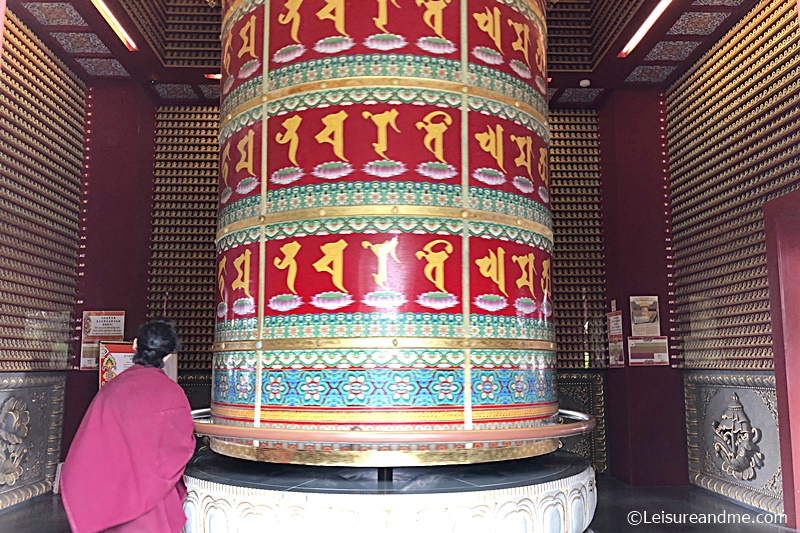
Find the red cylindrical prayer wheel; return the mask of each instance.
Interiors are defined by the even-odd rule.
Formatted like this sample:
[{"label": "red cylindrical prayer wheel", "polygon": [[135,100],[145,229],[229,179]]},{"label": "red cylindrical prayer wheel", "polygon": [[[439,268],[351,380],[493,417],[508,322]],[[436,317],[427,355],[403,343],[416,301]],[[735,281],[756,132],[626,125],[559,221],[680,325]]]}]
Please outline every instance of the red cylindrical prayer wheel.
[{"label": "red cylindrical prayer wheel", "polygon": [[[544,6],[540,0],[242,0],[224,4],[217,304],[211,413],[214,423],[293,430],[292,439],[253,440],[213,438],[212,448],[224,454],[283,463],[389,465],[475,462],[526,457],[551,451],[559,445],[554,438],[520,438],[518,430],[555,424],[557,405],[550,257],[553,243],[548,184]],[[425,443],[417,437],[425,431],[442,431],[459,437]],[[351,440],[343,431],[361,432]]]}]

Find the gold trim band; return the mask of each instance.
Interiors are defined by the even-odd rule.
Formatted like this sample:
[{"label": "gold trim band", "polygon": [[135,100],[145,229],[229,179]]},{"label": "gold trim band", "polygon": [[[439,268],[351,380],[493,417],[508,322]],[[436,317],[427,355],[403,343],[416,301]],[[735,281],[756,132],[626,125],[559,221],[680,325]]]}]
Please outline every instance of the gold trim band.
[{"label": "gold trim band", "polygon": [[455,94],[472,96],[500,103],[519,110],[527,114],[540,123],[544,128],[549,130],[548,120],[529,104],[497,92],[458,82],[453,82],[421,78],[378,76],[366,76],[364,77],[352,77],[303,83],[269,92],[251,99],[236,107],[224,117],[220,117],[220,130],[224,129],[229,122],[241,114],[266,103],[272,102],[286,97],[300,95],[311,95],[316,92],[338,89],[381,87],[391,86],[401,88],[436,90]]},{"label": "gold trim band", "polygon": [[[367,409],[355,411],[333,410],[321,410],[310,408],[299,408],[291,410],[278,410],[261,407],[261,421],[269,423],[313,423],[336,424],[385,424],[388,420],[393,423],[412,424],[430,423],[434,424],[460,422],[464,421],[464,410],[461,405],[448,409],[409,410],[397,409],[377,411]],[[503,420],[523,418],[542,417],[555,414],[559,411],[556,404],[519,408],[505,408],[473,409],[473,420]],[[233,419],[250,422],[254,420],[255,408],[243,408],[214,406],[211,412],[213,416]]]},{"label": "gold trim band", "polygon": [[536,340],[502,339],[482,339],[395,337],[373,337],[369,338],[315,338],[269,339],[257,341],[235,341],[215,343],[213,349],[214,353],[229,351],[250,351],[321,350],[350,349],[374,349],[378,350],[427,348],[432,349],[487,349],[555,351],[556,347],[555,343]]},{"label": "gold trim band", "polygon": [[266,448],[223,442],[211,437],[210,446],[213,451],[227,456],[254,461],[287,464],[299,464],[321,466],[388,467],[405,467],[430,465],[467,464],[528,458],[553,452],[562,445],[555,439],[549,439],[525,445],[481,448],[463,448],[425,451],[365,450],[299,450],[291,448]]},{"label": "gold trim band", "polygon": [[377,444],[407,444],[411,442],[418,444],[505,442],[565,437],[580,434],[594,429],[596,425],[595,416],[559,410],[562,415],[579,415],[574,422],[523,428],[454,430],[406,431],[363,431],[280,429],[263,427],[225,425],[195,420],[195,433],[216,437],[251,440],[316,443]]},{"label": "gold trim band", "polygon": [[244,229],[266,225],[309,220],[339,218],[350,218],[358,216],[394,216],[460,219],[470,222],[477,222],[492,223],[515,227],[530,231],[543,236],[553,242],[553,231],[542,224],[519,217],[492,212],[472,209],[417,206],[385,205],[365,205],[302,209],[282,212],[239,220],[224,227],[218,232],[216,238],[217,242],[230,233]]}]

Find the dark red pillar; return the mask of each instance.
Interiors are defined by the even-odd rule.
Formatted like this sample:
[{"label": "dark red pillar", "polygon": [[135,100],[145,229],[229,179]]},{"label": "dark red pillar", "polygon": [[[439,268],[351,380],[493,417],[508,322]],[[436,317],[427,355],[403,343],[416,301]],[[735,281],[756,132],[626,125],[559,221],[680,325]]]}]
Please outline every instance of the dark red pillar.
[{"label": "dark red pillar", "polygon": [[797,274],[800,264],[800,191],[796,191],[764,204],[764,222],[767,247],[767,260],[770,294],[770,305],[776,385],[777,392],[784,505],[788,528],[797,528],[800,508],[800,326],[800,279]]},{"label": "dark red pillar", "polygon": [[[662,95],[653,90],[616,90],[599,112],[599,125],[607,286],[607,299],[617,301],[617,308],[623,310],[624,337],[631,335],[629,297],[657,295],[659,299],[662,335],[669,335],[670,271],[668,267],[668,217],[665,114]],[[687,452],[682,374],[680,370],[666,366],[609,369],[607,373],[607,417],[610,475],[631,485],[683,485],[688,483]]]},{"label": "dark red pillar", "polygon": [[[82,187],[81,241],[77,293],[76,319],[80,319],[84,310],[125,310],[125,337],[132,340],[138,326],[147,317],[148,264],[150,256],[156,106],[152,98],[139,84],[132,82],[110,82],[87,87],[85,163]],[[98,389],[98,371],[69,371],[67,375],[62,452],[64,458],[85,411]],[[79,357],[80,330],[78,326],[73,353]]]}]

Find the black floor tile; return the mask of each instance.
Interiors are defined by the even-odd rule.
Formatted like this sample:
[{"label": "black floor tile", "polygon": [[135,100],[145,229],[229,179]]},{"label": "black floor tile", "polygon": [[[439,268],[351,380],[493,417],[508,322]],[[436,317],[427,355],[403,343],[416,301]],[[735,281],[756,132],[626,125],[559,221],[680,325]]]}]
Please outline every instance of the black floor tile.
[{"label": "black floor tile", "polygon": [[[631,487],[606,476],[599,476],[598,481],[598,507],[589,532],[595,533],[785,533],[798,531],[775,525],[735,523],[721,524],[661,524],[651,523],[634,526],[628,523],[629,512],[638,512],[642,518],[645,512],[652,523],[654,516],[703,514],[747,516],[749,520],[755,522],[759,513],[733,503],[693,486],[677,487]],[[71,533],[60,496],[44,495],[10,509],[0,512],[0,533]]]}]

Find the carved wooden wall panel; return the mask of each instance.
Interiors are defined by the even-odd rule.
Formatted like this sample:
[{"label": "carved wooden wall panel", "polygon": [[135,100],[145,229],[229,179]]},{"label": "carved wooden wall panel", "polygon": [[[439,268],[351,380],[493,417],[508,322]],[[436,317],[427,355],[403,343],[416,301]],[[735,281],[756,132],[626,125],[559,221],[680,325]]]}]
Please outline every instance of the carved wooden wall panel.
[{"label": "carved wooden wall panel", "polygon": [[667,97],[676,314],[672,342],[679,351],[685,368],[712,369],[772,369],[772,345],[764,238],[761,208],[764,202],[800,187],[800,73],[800,34],[795,0],[764,1],[748,15],[670,89]]},{"label": "carved wooden wall panel", "polygon": [[0,471],[0,510],[15,505],[51,490],[56,468],[59,458],[64,400],[65,372],[51,373],[0,373]]},{"label": "carved wooden wall panel", "polygon": [[174,318],[182,344],[178,365],[181,370],[210,370],[213,335],[215,276],[215,244],[218,179],[218,142],[219,112],[217,107],[163,107],[158,110],[157,127],[152,247],[149,277],[149,316],[164,315]]},{"label": "carved wooden wall panel", "polygon": [[597,116],[594,111],[562,110],[550,114],[552,141],[550,151],[551,190],[554,227],[553,278],[558,363],[559,368],[604,368],[607,364],[607,352],[605,340],[605,264],[602,237],[601,192]]},{"label": "carved wooden wall panel", "polygon": [[3,226],[0,236],[0,371],[61,370],[67,368],[68,348],[71,337],[70,317],[75,301],[76,273],[78,259],[78,238],[83,150],[85,93],[83,83],[53,55],[32,32],[19,21],[13,13],[9,12],[5,22],[0,79],[0,222]]}]

